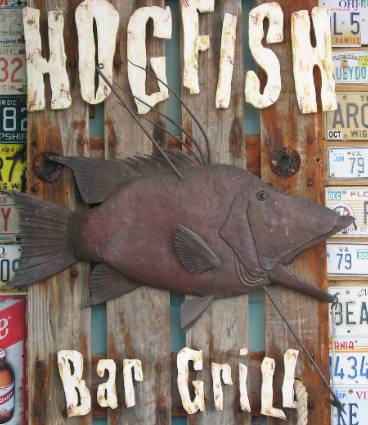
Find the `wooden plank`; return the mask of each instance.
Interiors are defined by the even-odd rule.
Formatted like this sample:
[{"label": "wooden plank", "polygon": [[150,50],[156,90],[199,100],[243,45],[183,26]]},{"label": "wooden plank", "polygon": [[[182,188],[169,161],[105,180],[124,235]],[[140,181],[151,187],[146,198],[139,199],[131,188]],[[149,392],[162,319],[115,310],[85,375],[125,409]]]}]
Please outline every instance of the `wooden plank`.
[{"label": "wooden plank", "polygon": [[[183,99],[207,130],[211,146],[212,157],[214,162],[233,164],[242,167],[246,166],[243,130],[243,111],[244,107],[243,84],[242,39],[242,9],[240,0],[218,0],[215,4],[215,13],[200,14],[200,33],[210,35],[210,47],[208,51],[200,54],[199,69],[200,94],[193,96],[184,88],[182,92]],[[231,299],[215,301],[199,321],[187,334],[187,345],[192,348],[204,350],[204,372],[200,374],[205,383],[206,405],[206,412],[189,417],[189,424],[249,424],[251,419],[248,413],[239,413],[238,369],[239,349],[248,346],[248,296]],[[225,13],[230,13],[238,17],[237,36],[230,108],[223,110],[215,110],[215,98],[220,54],[221,30]],[[234,385],[224,387],[224,410],[216,413],[213,408],[212,382],[210,378],[210,365],[212,361],[229,363],[232,368]],[[183,124],[186,129],[191,132],[197,140],[203,140],[198,130],[187,113],[183,112]]]},{"label": "wooden plank", "polygon": [[[42,283],[32,286],[28,293],[28,349],[29,419],[30,425],[59,425],[67,423],[65,399],[57,367],[57,351],[63,349],[72,349],[80,351],[83,355],[85,363],[84,376],[89,386],[91,350],[90,329],[90,309],[81,308],[88,297],[88,266],[79,264]],[[32,193],[44,199],[58,203],[74,209],[79,206],[75,196],[75,185],[70,173],[66,171],[58,181],[47,184],[36,178],[32,169],[33,160],[39,154],[45,151],[51,151],[66,155],[88,155],[88,108],[80,96],[77,64],[76,39],[76,31],[74,21],[74,12],[79,0],[57,2],[64,12],[65,26],[65,40],[68,59],[68,69],[72,90],[73,104],[68,110],[55,112],[50,110],[50,92],[46,93],[48,105],[45,111],[28,114],[28,187]],[[47,45],[47,10],[54,10],[55,2],[36,0],[31,5],[42,10],[41,24],[44,55],[48,58]],[[92,414],[74,419],[75,424],[91,424]]]},{"label": "wooden plank", "polygon": [[[282,92],[279,100],[275,105],[261,112],[261,132],[262,178],[281,190],[312,200],[320,204],[324,204],[323,159],[323,114],[302,115],[298,108],[292,71],[292,56],[290,26],[291,12],[303,9],[309,10],[318,5],[316,0],[300,0],[296,1],[280,0],[280,4],[285,15],[284,35],[285,42],[271,46],[280,60],[282,80]],[[272,292],[286,317],[313,355],[327,377],[329,368],[328,341],[328,306],[308,297],[276,287],[272,287]],[[283,355],[288,348],[300,348],[268,300],[266,299],[265,309],[266,347],[266,355],[276,360],[276,369],[274,385],[275,407],[281,407],[281,390],[283,374]],[[314,407],[309,412],[308,424],[330,424],[330,406],[326,401],[328,395],[318,375],[310,366],[306,357],[301,353],[298,363],[296,376],[300,377],[305,384],[309,394],[310,406]],[[326,289],[327,287],[324,250],[321,245],[306,252],[293,262],[291,269],[297,276],[313,282]],[[278,177],[270,169],[270,156],[273,149],[281,146],[294,149],[300,154],[302,163],[301,170],[291,178]],[[296,424],[296,416],[294,411],[287,409],[287,424]],[[268,424],[278,424],[280,420],[269,418]],[[319,112],[321,106],[319,101]]]},{"label": "wooden plank", "polygon": [[[171,422],[170,349],[170,297],[169,292],[143,287],[107,304],[108,342],[108,357],[116,359],[118,369],[122,370],[122,364],[123,358],[137,358],[142,360],[144,382],[136,385],[137,403],[135,407],[128,409],[120,404],[123,399],[123,390],[121,378],[118,382],[118,398],[120,405],[118,409],[109,412],[109,423],[113,425],[122,423],[126,425],[166,425]],[[107,158],[123,158],[138,154],[146,154],[152,151],[151,143],[128,115],[117,103],[115,98],[110,95],[105,105],[105,150]],[[115,62],[115,82],[124,88],[128,88],[127,73],[126,46],[128,19],[137,8],[151,5],[164,6],[164,0],[155,1],[151,0],[143,1],[132,0],[124,1],[115,0],[111,3],[116,7],[120,15],[120,24]],[[148,57],[162,55],[164,50],[164,40],[153,41],[151,24],[147,33],[148,47]],[[155,133],[156,138],[163,144],[163,135]],[[135,104],[131,103],[132,107],[136,110]]]}]

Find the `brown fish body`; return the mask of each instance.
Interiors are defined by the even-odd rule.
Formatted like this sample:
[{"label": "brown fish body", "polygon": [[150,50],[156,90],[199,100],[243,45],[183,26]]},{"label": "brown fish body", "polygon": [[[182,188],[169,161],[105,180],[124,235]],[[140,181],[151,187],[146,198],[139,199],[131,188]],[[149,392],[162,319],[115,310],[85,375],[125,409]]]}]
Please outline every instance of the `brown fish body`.
[{"label": "brown fish body", "polygon": [[[171,173],[166,173],[134,179],[126,184],[113,196],[100,206],[87,212],[81,221],[80,232],[76,237],[75,243],[80,249],[81,259],[109,264],[129,279],[150,286],[176,290],[180,292],[199,295],[208,295],[230,296],[249,292],[250,288],[240,282],[235,269],[235,252],[221,236],[220,231],[226,221],[235,198],[240,191],[251,190],[251,184],[245,185],[245,178],[252,180],[252,176],[245,176],[243,171],[237,168],[220,165],[182,169],[184,180],[180,181]],[[191,273],[185,269],[176,255],[174,247],[175,233],[180,225],[192,230],[202,237],[222,263],[218,270],[195,274]],[[255,248],[249,251],[248,264],[252,263],[255,270],[260,271]],[[248,236],[249,242],[253,244],[252,235],[243,235],[245,243]]]},{"label": "brown fish body", "polygon": [[181,180],[158,156],[128,159],[123,161],[105,161],[68,157],[52,157],[51,160],[72,169],[82,198],[86,203],[99,206],[77,213],[25,194],[11,193],[19,212],[22,241],[22,255],[19,268],[9,287],[20,287],[36,283],[65,269],[78,261],[89,261],[98,263],[91,273],[91,304],[100,303],[124,294],[141,285],[146,285],[205,297],[184,307],[183,321],[184,327],[191,325],[208,306],[212,297],[226,297],[248,293],[252,289],[271,282],[309,295],[321,300],[330,301],[330,297],[316,286],[289,274],[285,267],[301,252],[351,224],[352,217],[341,217],[337,213],[319,205],[277,191],[249,172],[235,167],[223,165],[200,165],[181,152],[166,153],[180,171]]}]

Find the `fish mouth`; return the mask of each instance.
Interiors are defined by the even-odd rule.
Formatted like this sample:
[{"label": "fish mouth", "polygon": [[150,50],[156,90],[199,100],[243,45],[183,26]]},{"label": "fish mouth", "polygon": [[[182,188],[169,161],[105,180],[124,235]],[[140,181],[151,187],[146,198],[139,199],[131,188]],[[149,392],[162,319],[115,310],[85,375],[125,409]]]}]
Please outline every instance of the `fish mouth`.
[{"label": "fish mouth", "polygon": [[355,218],[351,216],[343,216],[339,215],[334,226],[331,229],[331,230],[325,233],[303,245],[288,255],[281,259],[280,263],[284,265],[290,264],[295,258],[297,256],[309,248],[321,242],[353,224],[355,225]]}]

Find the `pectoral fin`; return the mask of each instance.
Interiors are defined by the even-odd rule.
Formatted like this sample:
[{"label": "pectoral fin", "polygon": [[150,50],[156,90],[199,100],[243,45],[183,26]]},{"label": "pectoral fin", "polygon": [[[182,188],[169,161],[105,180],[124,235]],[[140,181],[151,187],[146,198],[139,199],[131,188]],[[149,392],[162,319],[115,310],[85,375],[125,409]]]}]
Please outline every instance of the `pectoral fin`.
[{"label": "pectoral fin", "polygon": [[202,297],[194,298],[182,304],[181,309],[181,327],[183,331],[186,331],[193,326],[210,305],[213,300],[212,295],[207,297]]},{"label": "pectoral fin", "polygon": [[90,277],[91,296],[87,304],[89,306],[99,304],[111,300],[134,290],[140,286],[139,284],[129,281],[115,269],[105,264],[98,264],[93,270]]},{"label": "pectoral fin", "polygon": [[221,262],[207,244],[201,236],[184,226],[179,226],[176,231],[174,245],[176,254],[184,268],[189,272],[195,274],[203,273],[204,272],[217,269],[221,267]]}]

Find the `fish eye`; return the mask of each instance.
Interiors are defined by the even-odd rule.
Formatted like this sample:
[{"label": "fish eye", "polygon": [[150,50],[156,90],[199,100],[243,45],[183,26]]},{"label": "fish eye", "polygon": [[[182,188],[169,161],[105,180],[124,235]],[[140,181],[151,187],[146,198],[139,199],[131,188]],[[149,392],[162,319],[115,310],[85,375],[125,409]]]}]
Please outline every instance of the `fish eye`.
[{"label": "fish eye", "polygon": [[260,201],[264,201],[268,199],[268,193],[265,191],[259,191],[256,195],[257,199]]}]

